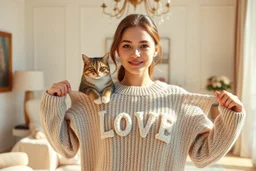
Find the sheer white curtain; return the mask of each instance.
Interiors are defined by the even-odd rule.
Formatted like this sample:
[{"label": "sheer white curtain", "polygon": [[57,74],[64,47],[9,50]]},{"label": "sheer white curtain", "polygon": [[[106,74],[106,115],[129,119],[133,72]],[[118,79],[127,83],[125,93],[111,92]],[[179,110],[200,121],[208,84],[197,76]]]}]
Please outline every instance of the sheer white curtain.
[{"label": "sheer white curtain", "polygon": [[[246,7],[241,11],[246,11],[244,26],[242,29],[238,29],[238,34],[236,50],[236,60],[237,66],[236,78],[237,76],[236,85],[237,85],[236,92],[239,97],[242,101],[246,110],[247,115],[246,117],[245,124],[239,139],[235,145],[233,153],[241,156],[242,157],[252,157],[254,165],[256,162],[256,97],[256,50],[256,0],[247,0],[247,2],[242,0],[238,0],[238,5]],[[241,24],[243,24],[242,19],[238,21]],[[237,15],[242,16],[241,13]]]}]

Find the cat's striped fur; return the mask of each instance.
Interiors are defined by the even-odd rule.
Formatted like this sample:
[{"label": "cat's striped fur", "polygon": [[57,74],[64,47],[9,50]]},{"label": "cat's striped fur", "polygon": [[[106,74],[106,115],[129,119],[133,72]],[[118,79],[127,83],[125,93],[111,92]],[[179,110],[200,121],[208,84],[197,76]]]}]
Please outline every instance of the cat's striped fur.
[{"label": "cat's striped fur", "polygon": [[79,92],[80,91],[88,95],[96,104],[107,103],[110,101],[110,97],[114,89],[114,85],[111,76],[110,68],[108,62],[109,54],[107,54],[102,57],[97,57],[91,58],[83,54],[82,53],[82,57],[84,62],[84,68],[79,88]]}]

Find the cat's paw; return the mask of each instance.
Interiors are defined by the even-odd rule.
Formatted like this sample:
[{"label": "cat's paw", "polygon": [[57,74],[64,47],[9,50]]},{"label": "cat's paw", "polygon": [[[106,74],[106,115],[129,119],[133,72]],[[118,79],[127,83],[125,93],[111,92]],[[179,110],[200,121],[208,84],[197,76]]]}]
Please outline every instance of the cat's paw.
[{"label": "cat's paw", "polygon": [[46,137],[44,133],[40,131],[37,131],[34,136],[35,139],[46,139]]},{"label": "cat's paw", "polygon": [[98,99],[94,100],[94,103],[98,104],[102,104],[102,98],[100,96]]},{"label": "cat's paw", "polygon": [[109,102],[110,101],[110,97],[103,96],[102,98],[102,102],[105,104]]}]

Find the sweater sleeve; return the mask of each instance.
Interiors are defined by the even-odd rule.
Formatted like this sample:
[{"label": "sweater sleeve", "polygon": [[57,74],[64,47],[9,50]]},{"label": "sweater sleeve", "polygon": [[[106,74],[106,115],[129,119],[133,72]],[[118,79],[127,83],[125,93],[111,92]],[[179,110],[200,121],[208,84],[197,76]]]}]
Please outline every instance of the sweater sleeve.
[{"label": "sweater sleeve", "polygon": [[[195,120],[194,119],[194,124],[197,125],[195,138],[190,148],[189,154],[191,159],[196,166],[201,168],[211,164],[219,160],[223,156],[227,153],[237,139],[241,131],[244,122],[245,116],[245,111],[239,112],[235,112],[219,105],[219,110],[220,114],[215,120],[213,126],[209,120],[204,114],[199,117]],[[200,108],[197,109],[200,110]]]},{"label": "sweater sleeve", "polygon": [[47,138],[52,147],[60,154],[66,157],[70,158],[74,156],[77,152],[79,148],[79,142],[77,134],[75,129],[72,125],[72,121],[73,120],[69,119],[73,117],[66,117],[71,114],[75,110],[70,110],[66,111],[66,105],[65,101],[66,97],[62,97],[52,96],[45,92],[42,96],[40,110],[41,123]]}]

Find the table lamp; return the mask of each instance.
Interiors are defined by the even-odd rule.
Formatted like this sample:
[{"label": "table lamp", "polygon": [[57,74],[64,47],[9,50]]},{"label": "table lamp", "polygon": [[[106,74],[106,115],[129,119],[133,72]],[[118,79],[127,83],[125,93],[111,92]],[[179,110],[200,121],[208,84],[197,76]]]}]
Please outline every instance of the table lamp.
[{"label": "table lamp", "polygon": [[44,75],[42,71],[25,70],[23,71],[15,71],[14,78],[14,90],[21,91],[25,91],[24,102],[24,117],[26,125],[29,125],[29,117],[26,108],[26,102],[35,98],[35,91],[43,90],[44,88]]}]

